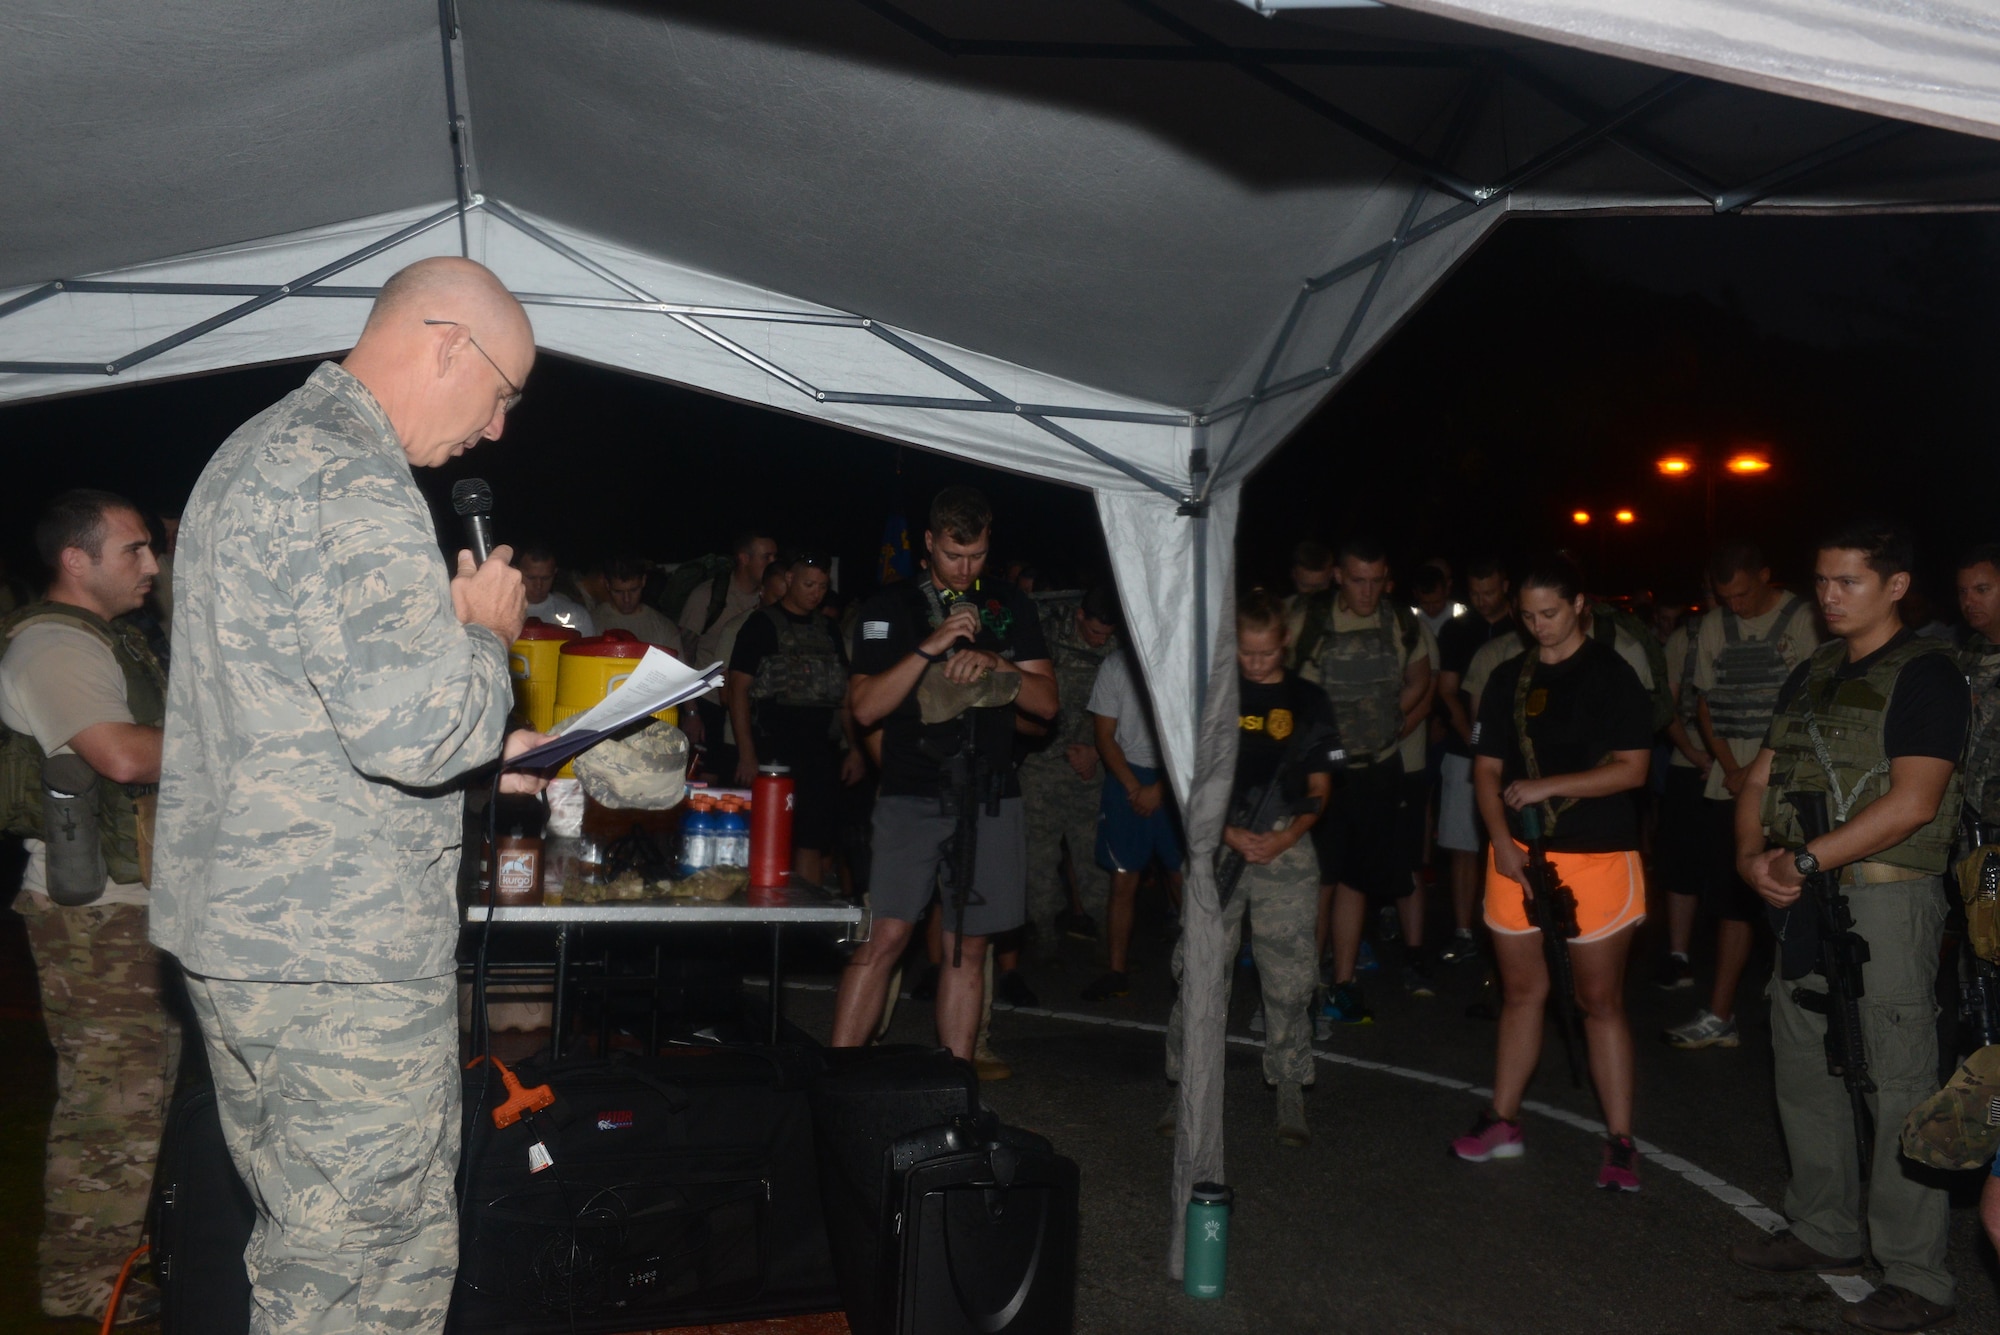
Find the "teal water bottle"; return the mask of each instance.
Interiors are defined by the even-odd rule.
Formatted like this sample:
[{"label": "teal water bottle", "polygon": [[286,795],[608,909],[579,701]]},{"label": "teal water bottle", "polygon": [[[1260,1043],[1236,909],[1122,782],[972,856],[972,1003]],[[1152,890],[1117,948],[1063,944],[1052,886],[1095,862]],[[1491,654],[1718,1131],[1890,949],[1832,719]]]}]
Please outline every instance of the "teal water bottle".
[{"label": "teal water bottle", "polygon": [[1219,1183],[1202,1182],[1194,1184],[1186,1214],[1186,1237],[1184,1261],[1184,1291],[1189,1296],[1212,1299],[1223,1297],[1226,1281],[1228,1224],[1233,1195],[1231,1189]]}]

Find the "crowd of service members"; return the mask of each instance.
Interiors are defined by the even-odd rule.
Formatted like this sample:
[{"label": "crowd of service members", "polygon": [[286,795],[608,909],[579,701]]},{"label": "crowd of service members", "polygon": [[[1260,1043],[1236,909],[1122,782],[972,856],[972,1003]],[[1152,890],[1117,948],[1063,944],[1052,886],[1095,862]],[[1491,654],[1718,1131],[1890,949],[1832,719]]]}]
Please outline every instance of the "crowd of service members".
[{"label": "crowd of service members", "polygon": [[[299,1161],[253,1129],[285,1118],[269,1087],[328,1078],[286,1035],[347,1026],[413,1090],[453,1089],[450,933],[401,931],[451,878],[442,856],[399,874],[461,809],[452,782],[535,735],[506,732],[513,697],[503,652],[530,617],[589,636],[620,633],[724,673],[722,689],[683,715],[701,777],[733,786],[780,762],[796,780],[796,874],[870,902],[874,928],[840,978],[831,1041],[856,1046],[880,1035],[919,927],[930,926],[911,992],[934,1002],[938,1040],[996,1080],[1009,1071],[987,1041],[992,1002],[1035,1005],[1021,953],[1096,940],[1106,966],[1081,997],[1102,1004],[1128,994],[1135,898],[1150,876],[1178,912],[1183,841],[1139,664],[1124,647],[1112,589],[1040,595],[1033,568],[991,560],[997,519],[977,490],[955,485],[933,498],[916,555],[886,563],[875,593],[841,604],[828,561],[747,529],[726,555],[676,567],[630,558],[571,573],[540,543],[447,578],[414,487],[381,507],[390,441],[419,466],[444,462],[466,429],[494,436],[533,360],[524,318],[476,267],[454,262],[401,294],[407,306],[453,301],[501,327],[497,359],[450,320],[373,318],[362,346],[226,443],[190,502],[192,599],[176,591],[176,527],[105,491],[54,497],[35,534],[50,579],[39,599],[10,587],[0,679],[8,828],[43,833],[46,759],[74,754],[95,774],[101,860],[82,871],[32,838],[21,897],[61,1076],[50,1130],[40,1280],[47,1315],[98,1315],[138,1231],[181,1036],[162,996],[162,946],[171,949],[228,1099],[238,1166],[266,1192],[310,1200]],[[1767,994],[1790,1176],[1784,1229],[1729,1254],[1767,1273],[1853,1273],[1872,1257],[1883,1283],[1843,1315],[1864,1330],[1926,1330],[1954,1312],[1946,1191],[1907,1154],[1963,1158],[1985,1133],[1939,1092],[1938,960],[1992,984],[2000,942],[1979,882],[2000,809],[2000,547],[1960,561],[1956,631],[1915,613],[1909,536],[1866,521],[1831,533],[1813,553],[1810,586],[1783,589],[1754,545],[1725,544],[1705,564],[1703,608],[1590,597],[1570,561],[1469,562],[1461,591],[1442,559],[1398,583],[1385,549],[1364,538],[1295,548],[1290,597],[1246,589],[1237,602],[1236,762],[1218,862],[1226,930],[1248,935],[1278,1140],[1308,1146],[1312,1043],[1375,1016],[1357,979],[1373,970],[1428,998],[1440,967],[1487,963],[1497,1037],[1491,1103],[1449,1150],[1471,1164],[1527,1153],[1520,1113],[1553,1009],[1574,1009],[1606,1129],[1593,1183],[1639,1191],[1625,979],[1647,909],[1667,916],[1655,985],[1692,988],[1696,922],[1717,933],[1709,1001],[1663,1039],[1686,1051],[1737,1045],[1739,985],[1776,963],[1769,923],[1796,923],[1832,880],[1868,948],[1857,1018],[1871,1084],[1860,1100],[1828,1065],[1828,978],[1778,966]],[[246,1256],[266,1318],[321,1301],[311,1255],[373,1261],[277,1202]],[[297,484],[260,467],[286,445],[317,455],[323,530],[232,585],[238,548],[292,505]],[[286,852],[286,827],[390,790],[382,822],[341,825],[348,852],[324,862]],[[442,1320],[438,1267],[426,1264],[362,1313]],[[330,878],[387,836],[399,852],[366,880],[381,901],[357,917]],[[407,1204],[431,1232],[381,1254],[442,1256],[448,1174]],[[400,439],[410,396],[459,396],[464,423]],[[395,1137],[348,1138],[316,1172],[363,1176]],[[456,1116],[412,1102],[403,1123],[437,1131],[429,1163],[456,1162]],[[287,885],[304,885],[375,935],[332,935]],[[1557,884],[1573,907],[1552,952],[1534,887]],[[1425,939],[1431,885],[1449,891],[1449,935]],[[395,389],[388,361],[457,368]],[[154,880],[154,784],[171,872]],[[279,832],[226,856],[231,823]],[[326,1094],[350,1130],[381,1110]],[[1168,1080],[1178,1077],[1180,1006],[1165,1039]],[[2000,1179],[1991,1179],[1983,1219],[2000,1236]],[[1804,826],[1802,796],[1825,803],[1831,827]],[[197,911],[192,888],[229,911]]]},{"label": "crowd of service members", "polygon": [[[1313,1082],[1312,1041],[1375,1019],[1359,980],[1371,972],[1419,999],[1434,995],[1438,969],[1484,964],[1497,1036],[1492,1102],[1450,1152],[1476,1165],[1525,1153],[1520,1107],[1541,1056],[1553,981],[1530,890],[1530,833],[1574,903],[1564,972],[1606,1133],[1593,1181],[1608,1191],[1641,1188],[1633,1121],[1633,1036],[1623,1006],[1639,923],[1663,913],[1662,953],[1640,963],[1648,983],[1671,992],[1694,988],[1695,929],[1715,934],[1704,1005],[1658,1037],[1684,1052],[1738,1045],[1737,997],[1777,924],[1807,917],[1800,891],[1813,874],[1832,875],[1870,952],[1858,1014],[1872,1082],[1859,1135],[1847,1085],[1826,1063],[1826,978],[1785,968],[1769,989],[1781,1118],[1792,1163],[1786,1230],[1730,1252],[1762,1272],[1852,1272],[1872,1256],[1883,1282],[1847,1319],[1874,1330],[1926,1329],[1952,1312],[1945,1190],[1902,1152],[1905,1121],[1935,1115],[1939,1077],[1961,1053],[1938,1050],[1938,965],[1976,980],[1999,967],[1990,906],[1968,924],[1984,847],[2000,823],[2000,548],[1970,550],[1957,568],[1958,625],[1935,620],[1914,589],[1911,538],[1892,524],[1863,522],[1827,535],[1797,588],[1782,586],[1755,544],[1726,542],[1707,555],[1698,598],[1595,598],[1561,555],[1510,568],[1496,559],[1426,562],[1401,584],[1378,543],[1298,544],[1287,597],[1250,588],[1239,601],[1239,759],[1223,851],[1238,862],[1223,920],[1256,965],[1262,1000],[1254,1015],[1281,1143],[1310,1143],[1302,1091]],[[783,630],[821,611],[827,583],[810,558],[769,560],[769,540],[744,534],[729,574],[690,598],[676,621],[697,661],[728,660],[727,708],[706,710],[707,764],[723,778],[810,753],[812,819],[799,869],[872,895],[888,922],[932,927],[913,995],[938,998],[939,1036],[997,1079],[1008,1070],[986,1038],[991,1002],[1038,1003],[1019,968],[1021,949],[1052,951],[1062,935],[1095,941],[1104,970],[1080,995],[1098,1003],[1127,995],[1135,895],[1150,876],[1179,910],[1182,839],[1137,667],[1120,646],[1117,603],[1106,589],[1033,601],[1017,597],[1026,581],[921,561],[909,581],[818,630],[848,673],[888,692],[856,716],[857,693],[828,688],[798,725],[771,724],[774,663],[802,650]],[[921,684],[946,671],[951,595],[973,592],[991,608],[966,642],[999,652],[992,665],[1052,679],[1059,708],[1045,718],[1013,696],[961,700],[966,716],[992,715],[1006,755],[1002,826],[979,868],[1021,906],[955,932],[937,883],[948,823],[867,822],[869,776],[892,801],[936,802],[935,754],[958,723],[917,707]],[[876,1033],[908,933],[892,929],[849,965],[834,1041],[861,1042]],[[983,558],[992,518],[980,503],[955,516],[947,494],[926,539]],[[1809,793],[1829,803],[1830,833],[1803,830],[1792,799]],[[986,981],[952,988],[963,940],[979,945]],[[1449,934],[1427,940],[1428,892],[1449,897]],[[1299,745],[1321,724],[1334,730],[1341,754]],[[769,623],[746,653],[737,625],[760,616]],[[1168,1075],[1177,1076],[1179,1007],[1168,1029]],[[893,884],[875,885],[866,872],[871,845]],[[2000,1227],[1999,1183],[1987,1190],[1988,1227]],[[840,785],[856,789],[841,838]],[[1857,1138],[1871,1140],[1865,1186]]]}]

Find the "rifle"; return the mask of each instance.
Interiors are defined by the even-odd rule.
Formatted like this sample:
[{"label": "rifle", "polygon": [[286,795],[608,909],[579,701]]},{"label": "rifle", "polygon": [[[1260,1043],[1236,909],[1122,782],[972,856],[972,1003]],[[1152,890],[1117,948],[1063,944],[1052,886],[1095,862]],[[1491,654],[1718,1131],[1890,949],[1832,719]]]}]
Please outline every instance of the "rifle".
[{"label": "rifle", "polygon": [[[1346,754],[1333,724],[1320,723],[1295,736],[1268,783],[1247,789],[1232,806],[1226,825],[1262,834],[1276,829],[1284,818],[1316,809],[1309,798],[1288,804],[1283,794],[1288,782],[1308,758],[1324,754],[1337,768],[1345,765]],[[1224,843],[1218,847],[1216,865],[1218,904],[1227,908],[1246,865],[1243,855]]]},{"label": "rifle", "polygon": [[[1869,943],[1855,932],[1852,913],[1836,872],[1822,871],[1806,878],[1800,900],[1789,910],[1773,910],[1774,924],[1782,944],[1795,916],[1805,914],[1809,931],[1817,934],[1814,970],[1827,980],[1827,992],[1796,989],[1792,997],[1801,1008],[1826,1015],[1827,1026],[1824,1041],[1828,1073],[1841,1077],[1850,1098],[1862,1181],[1867,1181],[1872,1169],[1873,1140],[1866,1099],[1877,1088],[1869,1073],[1858,1004],[1865,992],[1862,966],[1871,958]],[[1796,813],[1806,843],[1829,833],[1832,828],[1825,793],[1797,792],[1784,796]]]},{"label": "rifle", "polygon": [[1541,931],[1542,947],[1555,1003],[1557,1027],[1567,1059],[1573,1087],[1581,1088],[1582,1082],[1576,1039],[1581,1026],[1576,996],[1574,972],[1568,942],[1579,935],[1575,894],[1564,884],[1546,853],[1541,808],[1532,804],[1520,810],[1521,827],[1529,849],[1525,906],[1528,918]]},{"label": "rifle", "polygon": [[976,744],[978,710],[966,710],[959,746],[944,760],[941,799],[942,814],[955,821],[943,868],[950,929],[954,935],[952,968],[961,966],[965,914],[972,897],[976,871],[978,823],[982,807],[990,817],[999,815],[1002,787],[998,771],[979,753]]}]

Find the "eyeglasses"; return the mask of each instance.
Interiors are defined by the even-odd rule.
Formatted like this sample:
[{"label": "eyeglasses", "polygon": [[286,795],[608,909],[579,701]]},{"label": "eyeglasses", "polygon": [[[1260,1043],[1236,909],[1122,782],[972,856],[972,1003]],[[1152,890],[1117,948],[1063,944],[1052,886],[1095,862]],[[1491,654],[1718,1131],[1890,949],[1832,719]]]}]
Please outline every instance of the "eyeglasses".
[{"label": "eyeglasses", "polygon": [[[512,412],[522,400],[524,391],[512,381],[467,329],[468,342],[488,361],[510,392],[502,406],[502,412]],[[437,319],[425,319],[421,322],[428,326],[443,326],[464,327],[461,322]]]}]

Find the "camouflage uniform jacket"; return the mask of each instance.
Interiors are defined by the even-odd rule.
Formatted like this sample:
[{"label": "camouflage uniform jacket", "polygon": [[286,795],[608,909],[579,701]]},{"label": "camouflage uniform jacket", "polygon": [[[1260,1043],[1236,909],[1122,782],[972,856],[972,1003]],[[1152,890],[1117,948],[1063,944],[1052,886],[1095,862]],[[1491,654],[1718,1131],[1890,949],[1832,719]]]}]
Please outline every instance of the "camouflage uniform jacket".
[{"label": "camouflage uniform jacket", "polygon": [[1060,710],[1047,743],[1039,752],[1061,761],[1065,747],[1078,744],[1095,747],[1094,723],[1086,707],[1103,661],[1119,646],[1116,636],[1111,637],[1100,647],[1093,648],[1084,641],[1075,624],[1078,605],[1074,600],[1055,603],[1043,611],[1043,628],[1057,682]]},{"label": "camouflage uniform jacket", "polygon": [[177,568],[175,659],[168,700],[150,938],[197,974],[228,979],[294,982],[389,982],[438,976],[453,970],[463,797],[452,782],[498,755],[513,697],[505,644],[492,631],[459,623],[428,507],[384,411],[366,387],[336,365],[323,364],[302,387],[234,432],[204,469],[186,508]]},{"label": "camouflage uniform jacket", "polygon": [[1961,771],[1967,809],[1983,824],[2000,824],[2000,646],[1980,635],[1968,631],[1959,644],[1958,661],[1972,694],[1973,710],[1967,746]]}]

